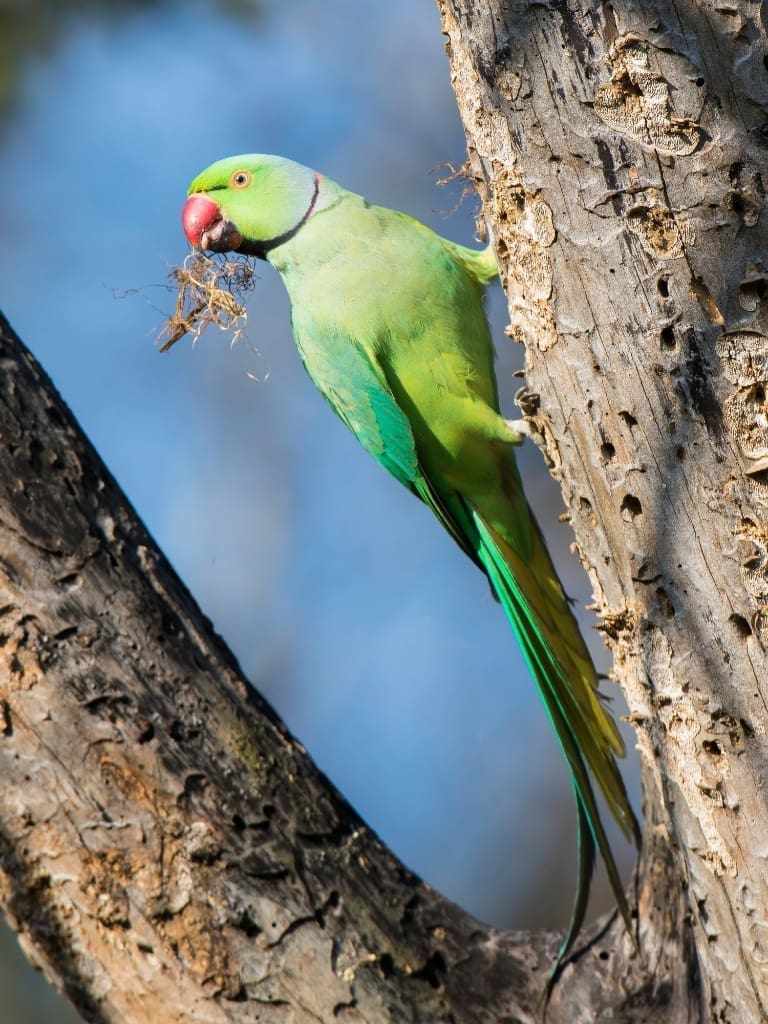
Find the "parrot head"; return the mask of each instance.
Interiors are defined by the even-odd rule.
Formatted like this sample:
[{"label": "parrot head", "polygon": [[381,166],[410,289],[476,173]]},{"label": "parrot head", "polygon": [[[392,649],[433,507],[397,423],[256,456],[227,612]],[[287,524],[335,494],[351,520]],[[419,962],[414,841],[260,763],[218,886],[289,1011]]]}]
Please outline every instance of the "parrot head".
[{"label": "parrot head", "polygon": [[183,231],[192,247],[219,252],[234,251],[264,259],[271,249],[289,240],[310,216],[316,205],[321,179],[320,175],[301,165],[279,157],[264,155],[243,155],[223,159],[213,164],[196,177],[190,186],[182,215]]}]

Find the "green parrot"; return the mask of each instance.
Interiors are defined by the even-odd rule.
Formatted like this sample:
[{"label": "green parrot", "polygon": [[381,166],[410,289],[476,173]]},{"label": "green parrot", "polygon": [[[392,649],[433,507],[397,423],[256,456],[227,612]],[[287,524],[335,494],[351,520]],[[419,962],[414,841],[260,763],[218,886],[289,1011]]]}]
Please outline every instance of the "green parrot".
[{"label": "green parrot", "polygon": [[447,241],[407,214],[376,206],[303,165],[270,155],[241,155],[215,162],[192,181],[182,216],[183,230],[193,247],[216,252],[233,251],[268,261],[280,273],[291,300],[293,334],[306,370],[331,407],[371,455],[430,508],[444,528],[487,577],[510,622],[550,718],[570,771],[578,818],[579,878],[571,918],[552,977],[563,963],[583,923],[597,848],[603,860],[619,908],[631,934],[628,906],[595,799],[593,779],[623,832],[639,843],[639,830],[615,760],[625,753],[622,739],[598,692],[598,677],[523,491],[514,451],[524,436],[500,414],[492,342],[483,304],[485,286],[499,274],[491,247],[479,252]]}]

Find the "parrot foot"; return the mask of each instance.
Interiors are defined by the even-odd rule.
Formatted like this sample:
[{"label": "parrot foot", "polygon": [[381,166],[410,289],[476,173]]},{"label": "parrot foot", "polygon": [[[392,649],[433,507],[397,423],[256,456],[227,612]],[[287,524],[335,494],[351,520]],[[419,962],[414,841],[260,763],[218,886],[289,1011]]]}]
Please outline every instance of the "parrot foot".
[{"label": "parrot foot", "polygon": [[521,444],[524,438],[529,438],[540,447],[544,446],[544,439],[535,423],[525,419],[507,419],[505,422],[510,431],[514,436],[513,443],[517,444]]}]

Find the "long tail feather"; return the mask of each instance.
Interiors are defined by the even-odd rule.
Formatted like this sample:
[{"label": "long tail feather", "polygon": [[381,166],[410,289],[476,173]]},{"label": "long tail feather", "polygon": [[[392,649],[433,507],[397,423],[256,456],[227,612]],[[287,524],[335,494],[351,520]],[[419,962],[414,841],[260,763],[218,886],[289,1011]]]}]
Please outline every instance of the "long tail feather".
[{"label": "long tail feather", "polygon": [[578,790],[574,784],[578,829],[578,881],[569,925],[562,942],[555,962],[550,972],[541,1000],[541,1005],[546,1008],[553,989],[565,965],[566,959],[584,923],[589,901],[589,897],[595,861],[595,844],[587,817],[578,794]]},{"label": "long tail feather", "polygon": [[600,701],[596,673],[554,571],[539,530],[534,520],[534,558],[524,564],[475,510],[471,510],[479,538],[477,555],[514,629],[570,769],[576,799],[579,834],[579,871],[578,886],[570,922],[547,990],[553,985],[584,921],[596,848],[601,855],[619,910],[631,934],[631,918],[619,874],[599,813],[591,778],[597,782],[609,808],[624,833],[639,842],[639,827],[630,805],[615,759],[625,752],[614,722]]}]

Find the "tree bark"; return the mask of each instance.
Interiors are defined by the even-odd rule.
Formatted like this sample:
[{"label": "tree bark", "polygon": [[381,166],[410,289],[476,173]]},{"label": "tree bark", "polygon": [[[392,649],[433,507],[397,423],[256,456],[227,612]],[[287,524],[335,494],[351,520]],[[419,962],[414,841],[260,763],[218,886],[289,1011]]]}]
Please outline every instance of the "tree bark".
[{"label": "tree bark", "polygon": [[[766,134],[763,24],[755,3],[614,3],[439,0],[470,156],[510,299],[513,337],[526,343],[528,383],[540,397],[533,418],[544,434],[632,714],[643,759],[645,843],[630,897],[637,911],[637,949],[615,917],[596,925],[556,988],[546,1017],[550,1024],[596,1021],[757,1021],[767,1017],[765,644],[768,634],[766,332],[762,161]],[[28,951],[90,1021],[182,1021],[508,1024],[541,1020],[540,997],[560,936],[497,931],[475,921],[407,872],[353,813],[255,693],[163,558],[34,360],[0,317],[0,899]]]},{"label": "tree bark", "polygon": [[[628,698],[642,759],[646,822],[638,901],[640,954],[650,973],[655,969],[649,922],[672,886],[685,897],[693,940],[690,1015],[718,1021],[759,1021],[768,1015],[768,935],[766,733],[768,610],[768,441],[766,397],[768,358],[765,191],[763,177],[768,139],[765,13],[750,0],[653,0],[646,2],[438,0],[473,172],[496,245],[510,306],[512,337],[525,343],[527,385],[541,397],[536,415],[565,498],[616,670]],[[663,877],[652,864],[655,844],[670,851]]]}]

